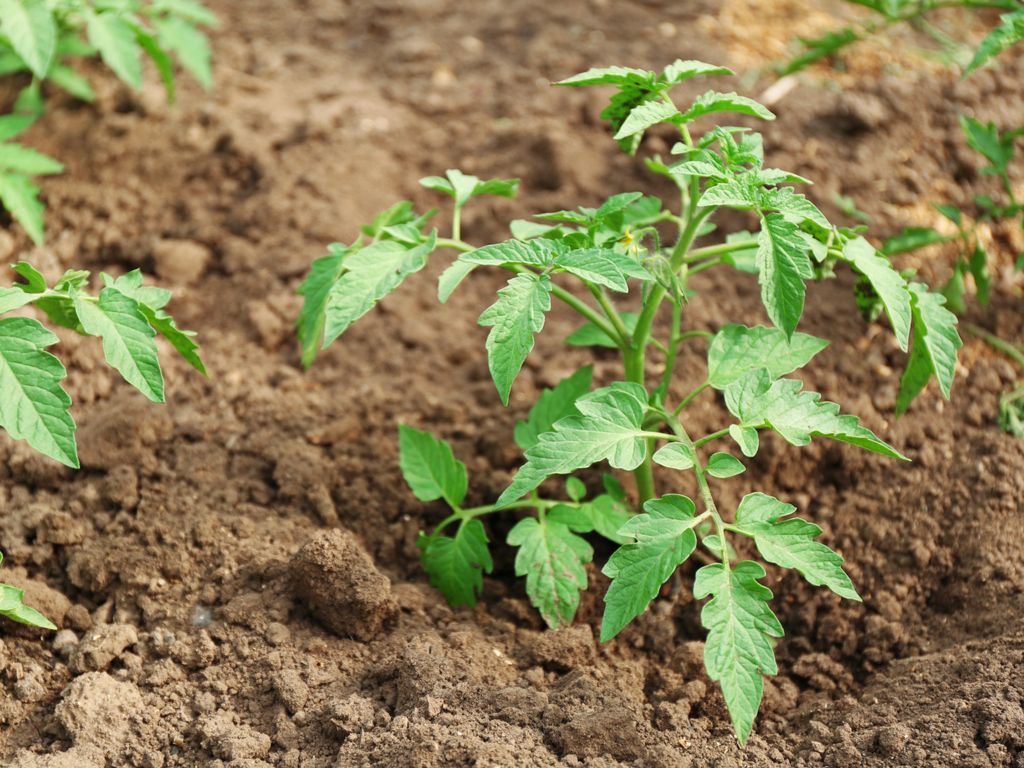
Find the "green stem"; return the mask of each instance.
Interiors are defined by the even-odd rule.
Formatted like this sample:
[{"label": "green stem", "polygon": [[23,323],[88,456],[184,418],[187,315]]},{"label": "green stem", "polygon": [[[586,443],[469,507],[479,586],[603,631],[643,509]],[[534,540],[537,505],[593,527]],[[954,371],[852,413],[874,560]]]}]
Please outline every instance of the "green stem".
[{"label": "green stem", "polygon": [[630,335],[619,313],[615,308],[604,289],[599,286],[588,283],[586,284],[616,331],[612,338],[618,341],[620,348],[630,345]]},{"label": "green stem", "polygon": [[705,381],[688,394],[675,409],[673,413],[673,417],[677,417],[685,408],[709,386],[709,382]]},{"label": "green stem", "polygon": [[708,443],[726,436],[729,434],[729,429],[725,428],[705,436],[693,442],[695,447],[699,447]]},{"label": "green stem", "polygon": [[438,238],[436,242],[436,247],[441,248],[449,248],[463,252],[469,252],[477,249],[476,247],[459,239],[453,238]]},{"label": "green stem", "polygon": [[[656,497],[656,488],[654,479],[652,457],[653,439],[648,438],[644,460],[633,472],[637,488],[639,507],[648,501]],[[626,380],[645,386],[645,348],[634,346],[623,351]]]},{"label": "green stem", "polygon": [[1024,368],[1024,350],[1013,344],[1004,340],[993,334],[986,331],[978,326],[969,323],[965,323],[960,326],[967,332],[981,339],[995,349],[1006,355],[1012,359],[1022,368]]},{"label": "green stem", "polygon": [[675,369],[679,346],[682,336],[680,329],[682,321],[682,302],[674,302],[672,308],[672,325],[666,357],[665,368],[662,375],[660,384],[657,391],[661,393],[663,400],[667,395]]},{"label": "green stem", "polygon": [[684,260],[685,263],[692,263],[708,257],[725,254],[756,247],[756,243],[752,241],[726,243],[690,250],[687,254]]},{"label": "green stem", "polygon": [[716,257],[688,267],[688,273],[691,275],[695,274],[723,263],[724,259],[723,257]]},{"label": "green stem", "polygon": [[452,240],[457,241],[461,241],[461,206],[455,206],[452,215]]}]

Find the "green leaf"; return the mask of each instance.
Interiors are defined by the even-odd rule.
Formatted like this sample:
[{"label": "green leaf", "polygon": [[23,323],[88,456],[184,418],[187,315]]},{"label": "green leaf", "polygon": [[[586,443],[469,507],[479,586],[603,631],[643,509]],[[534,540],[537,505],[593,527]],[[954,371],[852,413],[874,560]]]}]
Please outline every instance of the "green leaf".
[{"label": "green leaf", "polygon": [[899,234],[886,239],[883,243],[881,252],[887,256],[891,256],[916,250],[937,243],[947,242],[949,239],[933,228],[913,227],[907,227]]},{"label": "green leaf", "polygon": [[63,173],[64,167],[61,163],[43,154],[15,143],[2,143],[0,147],[0,173],[11,172],[32,176],[47,175]]},{"label": "green leaf", "polygon": [[909,288],[911,293],[914,322],[914,340],[908,365],[901,382],[896,404],[896,415],[903,414],[933,374],[936,378],[943,396],[949,398],[955,370],[957,352],[963,345],[956,328],[958,318],[944,307],[945,299],[940,295],[929,291],[926,285],[919,283],[910,283]]},{"label": "green leaf", "polygon": [[644,70],[614,66],[613,67],[593,68],[555,83],[556,85],[577,87],[608,84],[617,85],[633,82],[641,82],[653,80],[655,73]]},{"label": "green leaf", "polygon": [[98,50],[103,60],[119,78],[135,90],[140,90],[142,85],[142,66],[139,46],[136,40],[135,30],[131,24],[115,12],[96,13],[91,11],[87,16],[87,31],[90,43]]},{"label": "green leaf", "polygon": [[737,459],[728,453],[722,452],[716,452],[709,458],[706,469],[707,473],[713,477],[721,479],[726,479],[741,474],[745,471],[745,466]]},{"label": "green leaf", "polygon": [[988,304],[990,296],[991,280],[991,276],[988,269],[988,260],[987,255],[980,245],[976,245],[969,262],[969,270],[974,279],[979,303],[984,307]]},{"label": "green leaf", "polygon": [[693,589],[694,598],[699,599],[714,595],[701,611],[701,622],[709,632],[705,645],[704,658],[708,676],[720,684],[738,740],[742,746],[747,741],[763,695],[763,676],[778,674],[772,638],[781,638],[785,632],[767,602],[772,596],[771,591],[758,582],[767,574],[760,565],[751,561],[742,561],[732,570],[722,564],[707,565],[698,570]]},{"label": "green leaf", "polygon": [[696,76],[721,75],[731,75],[735,74],[731,69],[706,63],[698,60],[677,60],[665,68],[662,76],[665,82],[670,85],[674,85]]},{"label": "green leaf", "polygon": [[311,266],[309,274],[296,291],[305,298],[297,320],[297,333],[302,351],[302,364],[307,369],[313,364],[322,344],[327,305],[332,286],[342,273],[342,261],[352,249],[336,243],[329,246],[329,254],[314,261]]},{"label": "green leaf", "polygon": [[653,277],[634,260],[619,251],[607,248],[587,248],[572,250],[558,255],[554,261],[555,266],[590,283],[603,286],[619,292],[628,292],[628,277],[639,277],[651,281]]},{"label": "green leaf", "polygon": [[466,465],[455,458],[450,445],[428,433],[403,425],[399,425],[400,466],[404,479],[418,500],[428,502],[443,498],[451,507],[456,508],[464,501],[468,486]]},{"label": "green leaf", "polygon": [[211,63],[212,54],[207,36],[193,24],[179,17],[170,17],[156,21],[155,25],[158,41],[161,46],[175,54],[182,66],[206,89],[210,88],[213,81]]},{"label": "green leaf", "polygon": [[538,486],[550,475],[567,474],[605,459],[617,469],[634,470],[643,460],[647,449],[642,423],[647,410],[647,394],[640,384],[617,382],[587,394],[575,401],[581,415],[564,418],[557,422],[552,431],[541,434],[536,444],[525,452],[527,461],[498,500],[499,505],[511,503]]},{"label": "green leaf", "polygon": [[685,471],[693,468],[695,464],[695,460],[691,449],[679,442],[671,442],[657,450],[654,454],[652,458],[655,463],[665,467]]},{"label": "green leaf", "polygon": [[0,116],[0,141],[6,141],[21,134],[35,123],[36,119],[33,115],[15,114]]},{"label": "green leaf", "polygon": [[421,535],[418,544],[421,550],[421,560],[433,586],[441,591],[450,606],[455,607],[464,605],[474,607],[483,586],[483,573],[492,573],[493,562],[487,546],[488,540],[482,523],[477,519],[462,521],[455,537]]},{"label": "green leaf", "polygon": [[861,236],[847,242],[843,250],[843,256],[852,265],[854,269],[866,278],[880,298],[892,325],[894,334],[901,349],[906,351],[909,343],[912,315],[910,294],[905,280],[886,257],[878,253],[870,243]]},{"label": "green leaf", "polygon": [[900,459],[907,458],[862,426],[856,416],[839,414],[839,405],[826,401],[822,402],[818,393],[801,391],[802,383],[787,378],[773,381],[767,370],[762,369],[748,374],[725,388],[725,398],[728,409],[738,418],[742,427],[759,428],[771,427],[788,442],[797,446],[807,445],[813,437],[824,437],[854,445],[873,452]]},{"label": "green leaf", "polygon": [[657,100],[642,103],[635,107],[629,114],[613,137],[617,141],[642,133],[651,127],[659,123],[672,120],[680,114],[678,109],[671,103],[664,101]]},{"label": "green leaf", "polygon": [[858,40],[860,36],[851,28],[846,28],[836,31],[831,31],[819,38],[800,38],[800,42],[806,49],[803,53],[793,58],[779,70],[780,77],[794,73],[803,69],[815,62],[831,56],[844,47]]},{"label": "green leaf", "polygon": [[57,630],[56,626],[39,611],[25,604],[23,590],[4,584],[0,583],[0,616],[22,624],[50,630]]},{"label": "green leaf", "polygon": [[380,241],[369,245],[343,258],[342,275],[332,285],[327,298],[325,313],[322,348],[326,347],[341,335],[356,321],[372,309],[377,302],[396,289],[407,277],[423,268],[436,243],[436,233],[432,233],[426,242],[413,248],[408,248],[394,241]]},{"label": "green leaf", "polygon": [[552,265],[556,256],[566,251],[566,246],[558,241],[539,238],[526,241],[511,240],[483,247],[461,255],[459,261],[476,265],[499,266],[506,264],[517,264],[538,267],[548,267]]},{"label": "green leaf", "polygon": [[172,14],[179,17],[197,24],[215,28],[219,26],[219,20],[217,16],[198,0],[154,0],[153,5],[154,11]]},{"label": "green leaf", "polygon": [[744,427],[734,424],[729,426],[729,435],[739,447],[744,456],[751,458],[757,454],[759,447],[759,436],[756,428]]},{"label": "green leaf", "polygon": [[521,420],[516,423],[514,435],[517,444],[524,452],[535,446],[541,435],[552,430],[555,423],[566,417],[580,415],[575,402],[590,390],[592,379],[593,366],[585,366],[559,382],[555,387],[543,390],[525,420]]},{"label": "green leaf", "polygon": [[[1010,133],[1001,135],[994,123],[984,124],[977,120],[965,115],[960,115],[960,123],[968,144],[973,149],[983,155],[991,164],[990,168],[983,169],[983,172],[989,171],[998,175],[1006,173],[1009,164],[1013,157],[1015,137]],[[1024,16],[1022,16],[1022,25],[1024,25]]]},{"label": "green leaf", "polygon": [[448,195],[454,199],[456,207],[460,208],[473,197],[487,195],[515,198],[521,180],[517,179],[481,181],[478,177],[465,174],[457,169],[450,169],[446,171],[447,178],[436,176],[430,176],[420,179],[419,183],[426,188]]},{"label": "green leaf", "polygon": [[610,541],[620,544],[629,543],[629,538],[619,534],[623,525],[631,519],[632,514],[626,503],[624,498],[617,498],[610,494],[602,494],[580,508],[589,518],[591,525],[591,529]]},{"label": "green leaf", "polygon": [[541,521],[531,517],[520,520],[508,534],[507,543],[518,548],[515,560],[515,572],[518,577],[526,576],[526,590],[531,602],[538,610],[550,628],[555,629],[571,624],[578,607],[581,592],[586,590],[588,582],[585,564],[592,560],[593,550],[587,541],[573,532],[564,524],[548,519]]},{"label": "green leaf", "polygon": [[461,282],[476,268],[476,264],[465,262],[460,260],[456,260],[446,268],[439,278],[438,287],[438,296],[439,302],[443,304],[447,302],[451,295]]},{"label": "green leaf", "polygon": [[791,338],[802,315],[806,288],[804,281],[813,277],[813,269],[807,253],[807,246],[799,236],[799,229],[781,214],[773,213],[763,217],[761,230],[758,240],[757,264],[759,272],[759,281],[762,287],[762,300],[769,317],[775,325]]},{"label": "green leaf", "polygon": [[169,54],[161,45],[156,38],[140,27],[135,28],[136,41],[154,64],[163,82],[167,99],[170,104],[174,103],[176,98],[174,72],[174,64]]},{"label": "green leaf", "polygon": [[59,384],[66,374],[65,368],[56,357],[46,352],[45,348],[58,342],[58,338],[36,320],[27,318],[1,318],[0,323],[0,424],[13,438],[26,440],[34,449],[70,467],[77,468],[79,464],[75,442],[75,425],[69,412],[71,399]]},{"label": "green leaf", "polygon": [[30,303],[37,297],[17,286],[6,288],[0,286],[0,315],[25,306]]},{"label": "green leaf", "polygon": [[48,76],[49,80],[76,98],[86,102],[94,102],[96,94],[88,80],[69,66],[55,64],[51,69]]},{"label": "green leaf", "polygon": [[690,122],[708,114],[722,112],[728,112],[753,116],[765,120],[774,120],[775,116],[771,111],[753,99],[733,93],[722,93],[714,91],[708,91],[697,98],[689,109],[681,115],[681,121],[685,123]]},{"label": "green leaf", "polygon": [[498,300],[481,314],[478,324],[491,328],[486,344],[490,371],[503,403],[507,406],[512,385],[534,344],[534,335],[542,330],[546,312],[550,310],[552,283],[547,275],[539,276],[530,272],[514,275],[505,287],[498,291]]},{"label": "green leaf", "polygon": [[[566,345],[583,347],[594,346],[608,348],[617,348],[618,344],[600,328],[592,323],[588,322],[566,337],[565,341]],[[639,317],[638,313],[626,312],[621,312],[620,316],[626,329],[631,335],[635,330]]]},{"label": "green leaf", "polygon": [[0,31],[6,36],[14,50],[37,78],[45,78],[52,62],[57,45],[57,27],[52,13],[46,0],[0,0]]},{"label": "green leaf", "polygon": [[123,378],[153,402],[164,403],[164,381],[159,362],[157,347],[154,339],[155,333],[135,300],[115,289],[109,287],[101,290],[97,303],[79,295],[73,297],[75,310],[86,334],[101,337],[105,358],[110,365],[120,372]]},{"label": "green leaf", "polygon": [[16,174],[8,174],[0,173],[0,202],[11,215],[25,230],[37,245],[42,245],[44,238],[44,207],[38,198],[40,189],[26,177]]},{"label": "green leaf", "polygon": [[758,368],[766,368],[774,379],[801,368],[828,345],[828,341],[806,334],[798,332],[787,338],[786,334],[778,329],[761,326],[748,327],[736,324],[727,324],[715,335],[708,349],[708,382],[713,388],[721,390],[747,373]]},{"label": "green leaf", "polygon": [[763,493],[753,493],[744,497],[737,509],[735,527],[738,532],[753,538],[761,556],[769,562],[784,568],[795,569],[812,585],[826,587],[842,597],[860,602],[861,598],[856,591],[849,576],[842,568],[843,558],[825,545],[815,540],[822,532],[820,527],[798,518],[781,519],[796,511],[795,507]]},{"label": "green leaf", "polygon": [[645,610],[674,572],[696,549],[697,539],[693,530],[695,506],[690,499],[681,495],[672,494],[645,502],[643,513],[632,518],[622,528],[620,533],[633,539],[633,543],[624,544],[611,555],[602,572],[613,580],[604,598],[605,608],[601,624],[600,641],[605,642],[613,638],[627,625]]},{"label": "green leaf", "polygon": [[578,502],[585,498],[587,493],[586,486],[582,480],[574,476],[570,476],[566,478],[566,494],[573,501]]},{"label": "green leaf", "polygon": [[990,32],[982,41],[976,50],[973,58],[966,69],[964,75],[967,76],[990,60],[1024,39],[1024,9],[1000,16],[1001,24]]}]

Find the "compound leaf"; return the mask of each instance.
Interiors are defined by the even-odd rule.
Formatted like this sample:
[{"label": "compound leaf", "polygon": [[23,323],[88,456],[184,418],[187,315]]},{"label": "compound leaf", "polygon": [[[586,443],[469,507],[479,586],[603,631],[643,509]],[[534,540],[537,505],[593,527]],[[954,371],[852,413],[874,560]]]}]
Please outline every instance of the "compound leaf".
[{"label": "compound leaf", "polygon": [[421,561],[430,579],[430,583],[441,592],[452,607],[465,606],[474,607],[483,586],[483,573],[490,573],[493,569],[493,562],[487,545],[488,539],[482,523],[477,518],[462,522],[454,537],[440,536],[421,536],[418,542],[421,552]]},{"label": "compound leaf", "polygon": [[525,452],[527,460],[497,501],[499,505],[514,501],[535,488],[552,474],[567,474],[606,459],[615,469],[634,470],[643,460],[647,449],[642,423],[647,410],[647,396],[642,385],[631,383],[617,382],[580,397],[575,404],[581,415],[566,417],[555,423],[554,430],[541,434],[535,445]]},{"label": "compound leaf", "polygon": [[123,378],[153,402],[164,403],[164,381],[158,358],[158,350],[154,339],[155,333],[135,300],[112,287],[102,289],[96,302],[76,294],[73,299],[76,313],[86,334],[101,337],[105,358],[110,365],[120,372]]},{"label": "compound leaf", "polygon": [[1000,54],[1014,45],[1024,39],[1024,10],[1018,10],[1001,16],[1001,24],[990,32],[982,41],[978,47],[972,60],[965,70],[965,77],[983,65],[992,58]]},{"label": "compound leaf", "polygon": [[601,625],[600,641],[605,642],[614,637],[635,618],[644,612],[677,567],[696,550],[697,540],[693,530],[695,506],[687,496],[671,494],[644,503],[644,512],[630,519],[620,530],[620,534],[633,540],[614,552],[603,569],[603,573],[613,579],[604,598],[605,608]]},{"label": "compound leaf", "polygon": [[514,436],[517,444],[524,452],[536,445],[541,434],[551,431],[555,423],[565,417],[579,415],[575,402],[590,390],[592,379],[593,366],[585,366],[561,381],[553,388],[545,389],[540,395],[525,420],[518,421],[515,427]]},{"label": "compound leaf", "polygon": [[443,498],[453,508],[458,507],[465,498],[468,486],[467,471],[464,463],[456,459],[449,444],[427,432],[421,431],[405,425],[399,425],[400,468],[404,478],[414,494],[419,500],[427,502]]},{"label": "compound leaf", "polygon": [[0,318],[0,424],[13,438],[26,440],[34,449],[70,467],[77,468],[79,464],[75,442],[75,425],[69,412],[71,400],[60,384],[67,371],[57,358],[45,351],[45,347],[58,343],[58,338],[33,318]]},{"label": "compound leaf", "polygon": [[547,519],[540,521],[531,517],[520,520],[507,535],[507,543],[518,548],[515,561],[516,576],[526,576],[526,590],[531,602],[538,610],[550,628],[554,629],[571,624],[579,604],[580,593],[586,589],[588,581],[585,565],[593,559],[593,549],[587,541],[575,533],[565,524]]},{"label": "compound leaf", "polygon": [[546,312],[550,310],[552,283],[547,275],[539,276],[531,272],[514,275],[505,287],[498,291],[498,300],[481,314],[478,324],[491,327],[486,343],[490,371],[503,403],[507,406],[512,385],[534,344],[534,335],[542,330]]},{"label": "compound leaf", "polygon": [[750,371],[762,368],[767,369],[773,379],[801,368],[828,345],[828,341],[796,331],[790,338],[780,329],[761,326],[748,327],[736,324],[727,324],[715,335],[708,349],[708,383],[716,389],[721,390]]},{"label": "compound leaf", "polygon": [[905,457],[860,424],[857,416],[840,414],[838,405],[826,401],[822,402],[818,393],[801,391],[802,383],[791,379],[773,380],[768,371],[762,369],[751,372],[725,388],[725,398],[728,409],[739,419],[741,428],[772,428],[791,444],[799,446],[808,444],[812,437],[824,437],[858,446],[867,450],[900,459]]},{"label": "compound leaf", "polygon": [[795,569],[811,584],[826,587],[844,598],[861,601],[848,575],[842,568],[843,558],[825,545],[815,540],[822,532],[820,527],[798,518],[788,518],[797,508],[764,493],[751,493],[742,499],[736,511],[736,530],[753,538],[760,554],[767,561],[784,568]]},{"label": "compound leaf", "polygon": [[719,683],[740,745],[747,741],[763,695],[763,676],[777,674],[773,638],[783,637],[783,628],[767,603],[773,593],[757,581],[767,575],[762,566],[752,561],[742,561],[733,569],[719,563],[703,566],[697,573],[692,594],[696,599],[714,596],[702,609],[701,620],[708,633],[704,654],[705,665],[710,678]]}]

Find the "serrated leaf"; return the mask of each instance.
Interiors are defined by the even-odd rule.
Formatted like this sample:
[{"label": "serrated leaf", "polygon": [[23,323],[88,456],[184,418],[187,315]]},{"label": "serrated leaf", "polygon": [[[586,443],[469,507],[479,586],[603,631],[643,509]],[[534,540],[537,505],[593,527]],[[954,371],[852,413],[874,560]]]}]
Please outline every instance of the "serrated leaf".
[{"label": "serrated leaf", "polygon": [[44,237],[44,216],[45,208],[38,198],[40,189],[26,177],[20,175],[0,173],[0,202],[11,215],[25,230],[37,245],[42,244]]},{"label": "serrated leaf", "polygon": [[75,424],[69,412],[71,400],[60,384],[66,373],[65,368],[56,357],[46,352],[45,348],[58,342],[58,338],[36,320],[27,318],[1,318],[0,323],[0,425],[15,439],[25,440],[36,450],[70,467],[77,468],[79,464],[75,442]]},{"label": "serrated leaf", "polygon": [[0,173],[11,172],[32,176],[59,174],[64,171],[64,166],[56,160],[34,150],[15,143],[0,143]]},{"label": "serrated leaf", "polygon": [[761,369],[750,373],[725,388],[725,398],[728,409],[738,418],[742,427],[761,428],[771,427],[788,442],[797,446],[807,445],[813,437],[824,437],[854,445],[870,451],[905,460],[904,456],[861,425],[856,416],[840,414],[838,405],[827,401],[821,401],[818,393],[801,391],[801,382],[789,379],[773,380],[766,370]]},{"label": "serrated leaf", "polygon": [[707,473],[713,477],[721,479],[726,479],[741,474],[745,471],[745,467],[740,461],[730,454],[723,452],[716,452],[709,457],[706,468]]},{"label": "serrated leaf", "polygon": [[152,327],[165,338],[176,351],[196,370],[203,375],[207,375],[205,365],[198,353],[199,345],[194,341],[195,332],[179,329],[174,319],[167,313],[162,310],[153,308],[141,302],[139,306],[141,312]]},{"label": "serrated leaf", "polygon": [[729,426],[729,435],[739,447],[744,456],[751,458],[755,456],[759,448],[759,436],[756,428],[744,427],[734,424]]},{"label": "serrated leaf", "polygon": [[858,237],[847,242],[843,250],[843,255],[853,268],[867,279],[881,300],[892,325],[894,334],[901,349],[906,351],[908,347],[912,321],[911,299],[906,282],[889,260],[877,252],[873,246],[863,237]]},{"label": "serrated leaf", "polygon": [[754,493],[743,497],[736,511],[736,528],[738,532],[753,537],[759,552],[765,560],[781,567],[797,570],[810,584],[826,587],[842,597],[860,602],[860,597],[842,566],[843,558],[825,545],[815,540],[822,532],[820,527],[798,518],[781,519],[792,514],[796,508],[764,493]]},{"label": "serrated leaf", "polygon": [[695,464],[695,459],[692,450],[681,443],[673,442],[662,447],[655,452],[652,458],[655,463],[665,467],[685,471],[693,468]]},{"label": "serrated leaf", "polygon": [[701,611],[701,620],[708,632],[704,653],[705,666],[709,677],[720,684],[737,738],[741,745],[746,743],[763,696],[763,675],[777,675],[773,638],[781,638],[784,633],[781,625],[768,605],[773,593],[757,581],[767,575],[762,567],[753,561],[742,561],[732,570],[722,564],[707,565],[698,570],[692,594],[697,599],[713,596]]},{"label": "serrated leaf", "polygon": [[215,28],[219,26],[219,18],[198,0],[154,0],[153,9],[158,12],[168,13],[198,24]]},{"label": "serrated leaf", "polygon": [[518,421],[515,426],[514,437],[517,444],[524,452],[537,444],[541,434],[551,431],[556,422],[569,416],[579,415],[575,402],[590,390],[592,379],[593,366],[585,366],[559,382],[555,387],[543,390],[525,420]]},{"label": "serrated leaf", "polygon": [[1024,10],[1018,10],[1011,13],[1002,15],[1000,25],[991,31],[981,42],[976,50],[973,58],[966,68],[964,75],[967,76],[990,60],[1024,39]]},{"label": "serrated leaf", "polygon": [[115,12],[99,13],[91,12],[87,14],[86,25],[89,41],[99,52],[103,60],[120,79],[135,90],[140,90],[142,85],[142,66],[139,46],[136,40],[135,31],[131,24]]},{"label": "serrated leaf", "polygon": [[801,368],[828,345],[829,341],[796,331],[790,339],[780,329],[761,326],[748,327],[736,324],[728,324],[721,329],[712,340],[708,350],[708,382],[713,388],[721,390],[750,371],[762,368],[767,369],[773,379]]},{"label": "serrated leaf", "polygon": [[451,295],[458,286],[478,265],[458,260],[457,260],[445,269],[439,278],[438,285],[438,296],[439,302],[443,304],[447,302]]},{"label": "serrated leaf", "polygon": [[427,502],[443,498],[451,507],[456,508],[464,501],[468,486],[467,471],[464,463],[456,459],[449,444],[427,432],[417,430],[405,425],[399,425],[400,469],[407,484],[418,499]]},{"label": "serrated leaf", "polygon": [[20,287],[0,287],[0,315],[25,306],[30,303],[36,298],[33,294],[21,289]]},{"label": "serrated leaf", "polygon": [[786,220],[782,214],[774,213],[762,217],[762,227],[758,240],[757,264],[759,272],[759,282],[762,287],[762,301],[771,321],[789,337],[793,335],[802,315],[806,290],[805,281],[813,277],[813,270],[806,245],[799,236],[797,226]]},{"label": "serrated leaf", "polygon": [[689,109],[681,115],[681,121],[686,123],[708,114],[722,112],[728,112],[753,116],[765,120],[774,120],[775,116],[769,109],[753,99],[732,92],[724,93],[709,91],[697,97]]},{"label": "serrated leaf", "polygon": [[440,590],[451,607],[467,606],[474,607],[483,586],[483,573],[492,573],[493,563],[487,544],[488,540],[483,525],[477,518],[462,522],[454,537],[440,536],[421,536],[418,543],[421,550],[421,560],[432,586]]},{"label": "serrated leaf", "polygon": [[0,31],[6,36],[14,50],[37,78],[45,78],[52,62],[57,42],[57,26],[50,8],[45,0],[0,0]]},{"label": "serrated leaf", "polygon": [[571,624],[579,604],[580,592],[586,590],[588,582],[585,564],[592,560],[593,550],[586,540],[574,533],[564,524],[548,519],[541,521],[531,517],[520,520],[508,534],[507,543],[518,548],[515,560],[515,572],[518,577],[526,576],[526,590],[531,602],[538,610],[550,628],[555,629]]},{"label": "serrated leaf", "polygon": [[605,459],[615,468],[633,470],[644,460],[647,448],[642,425],[647,409],[647,395],[642,386],[634,383],[617,382],[587,394],[577,400],[575,404],[581,415],[564,418],[557,422],[552,431],[541,434],[536,444],[525,452],[527,461],[498,500],[499,505],[511,503],[535,488],[552,474],[567,474]]},{"label": "serrated leaf", "polygon": [[909,288],[911,294],[914,323],[914,339],[907,368],[902,378],[896,404],[896,415],[903,414],[934,374],[944,397],[949,397],[955,371],[957,350],[963,346],[956,329],[957,317],[944,307],[945,299],[940,295],[929,291],[926,285],[919,283],[910,283]]},{"label": "serrated leaf", "polygon": [[630,519],[620,530],[621,535],[630,537],[634,542],[622,546],[611,555],[602,572],[613,580],[604,598],[605,608],[601,624],[600,641],[605,642],[613,638],[627,625],[644,611],[679,565],[683,563],[696,548],[697,540],[693,530],[695,506],[690,499],[681,495],[671,494],[644,503],[644,512]]},{"label": "serrated leaf", "polygon": [[185,19],[178,17],[168,17],[155,22],[157,39],[162,47],[174,53],[181,64],[200,84],[204,88],[210,88],[213,82],[211,62],[212,56],[208,38],[202,31]]},{"label": "serrated leaf", "polygon": [[632,109],[613,137],[617,142],[643,132],[661,122],[670,121],[680,114],[678,109],[671,103],[659,100],[643,102]]},{"label": "serrated leaf", "polygon": [[[968,144],[973,149],[983,155],[992,165],[988,168],[984,168],[982,172],[993,172],[997,174],[1004,174],[1013,157],[1015,137],[1010,133],[1001,135],[995,124],[991,122],[984,124],[977,120],[965,115],[960,115],[960,123]],[[1024,26],[1024,15],[1022,15],[1022,26]]]},{"label": "serrated leaf", "polygon": [[629,538],[618,534],[623,525],[631,519],[633,512],[626,506],[625,497],[619,498],[610,493],[605,493],[580,506],[580,510],[585,513],[590,521],[592,530],[611,541],[620,544],[628,543]]},{"label": "serrated leaf", "polygon": [[163,83],[168,103],[174,104],[176,97],[174,71],[174,64],[169,54],[156,38],[140,27],[135,27],[136,40],[140,47],[148,56],[154,64]]},{"label": "serrated leaf", "polygon": [[523,273],[514,276],[505,287],[498,291],[498,300],[481,314],[478,324],[491,328],[486,344],[490,372],[503,403],[507,406],[512,385],[534,344],[534,335],[543,329],[546,312],[550,310],[552,285],[549,276]]},{"label": "serrated leaf", "polygon": [[423,268],[436,243],[436,233],[432,233],[426,242],[413,248],[408,248],[394,241],[380,241],[369,245],[344,258],[342,275],[333,283],[328,294],[325,313],[322,348],[326,347],[348,329],[353,323],[371,310],[375,304],[397,288],[407,277]]},{"label": "serrated leaf", "polygon": [[554,261],[555,257],[567,250],[566,246],[558,241],[540,238],[526,241],[512,240],[482,247],[461,255],[458,261],[475,265],[498,266],[506,264],[517,264],[538,267],[549,267]]},{"label": "serrated leaf", "polygon": [[735,74],[731,69],[697,60],[676,60],[665,68],[662,76],[665,82],[671,86],[696,76],[721,75],[731,75]]},{"label": "serrated leaf", "polygon": [[107,287],[101,290],[97,303],[76,294],[73,299],[76,313],[86,334],[101,337],[105,358],[110,365],[120,372],[123,378],[153,402],[164,403],[164,381],[159,362],[154,331],[141,311],[138,302],[115,289]]},{"label": "serrated leaf", "polygon": [[949,239],[933,228],[915,227],[907,227],[899,234],[886,239],[883,243],[881,251],[885,255],[890,256],[913,251],[933,244],[945,242]]},{"label": "serrated leaf", "polygon": [[24,594],[23,590],[4,584],[0,583],[0,616],[19,623],[44,629],[57,630],[56,626],[39,611],[24,603]]},{"label": "serrated leaf", "polygon": [[554,261],[555,266],[588,282],[606,287],[619,292],[628,292],[628,277],[638,277],[647,280],[653,280],[652,276],[635,261],[628,256],[616,250],[608,248],[586,248],[571,250],[558,255]]},{"label": "serrated leaf", "polygon": [[612,84],[617,85],[637,81],[653,81],[655,74],[645,70],[615,66],[610,67],[593,68],[555,83],[555,85],[580,87],[585,86]]},{"label": "serrated leaf", "polygon": [[[608,348],[617,348],[618,344],[604,330],[589,322],[576,330],[565,339],[566,345],[583,347],[594,346]],[[628,312],[621,312],[620,316],[627,331],[632,335],[639,319],[639,314]]]}]

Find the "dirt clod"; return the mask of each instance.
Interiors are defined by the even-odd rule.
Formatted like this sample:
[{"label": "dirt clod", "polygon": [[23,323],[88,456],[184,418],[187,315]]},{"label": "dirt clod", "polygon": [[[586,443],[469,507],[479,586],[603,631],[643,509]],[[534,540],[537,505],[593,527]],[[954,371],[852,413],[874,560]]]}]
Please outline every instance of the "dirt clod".
[{"label": "dirt clod", "polygon": [[268,756],[272,745],[271,738],[248,725],[235,722],[235,717],[232,713],[223,711],[201,721],[198,727],[205,745],[215,756],[226,760],[235,761],[264,758]]},{"label": "dirt clod", "polygon": [[126,624],[102,624],[96,626],[88,632],[70,654],[69,665],[76,673],[106,670],[126,649],[138,642],[138,635],[134,626]]},{"label": "dirt clod", "polygon": [[302,547],[291,561],[290,570],[297,596],[305,603],[313,615],[336,634],[367,641],[379,636],[397,618],[398,608],[391,594],[390,580],[378,571],[372,560],[356,537],[348,531],[337,529],[320,533]]}]

